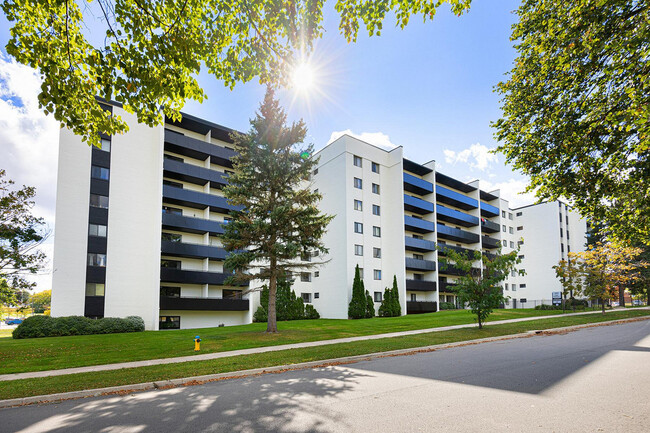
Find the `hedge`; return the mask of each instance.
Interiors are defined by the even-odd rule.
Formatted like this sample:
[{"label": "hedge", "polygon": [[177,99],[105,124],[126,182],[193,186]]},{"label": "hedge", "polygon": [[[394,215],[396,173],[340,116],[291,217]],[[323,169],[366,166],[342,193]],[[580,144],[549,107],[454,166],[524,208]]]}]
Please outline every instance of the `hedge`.
[{"label": "hedge", "polygon": [[136,332],[144,331],[144,322],[142,318],[138,316],[131,316],[124,318],[110,318],[92,319],[81,316],[54,317],[42,315],[36,315],[26,319],[13,331],[12,335],[14,339],[34,338],[44,337],[97,334]]}]

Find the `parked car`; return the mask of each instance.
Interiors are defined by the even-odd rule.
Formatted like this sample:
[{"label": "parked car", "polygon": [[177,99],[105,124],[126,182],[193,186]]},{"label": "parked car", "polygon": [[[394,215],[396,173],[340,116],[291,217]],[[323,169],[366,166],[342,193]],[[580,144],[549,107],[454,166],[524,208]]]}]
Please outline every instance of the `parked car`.
[{"label": "parked car", "polygon": [[8,325],[17,325],[22,323],[23,321],[23,319],[17,318],[9,318],[5,320],[5,323]]},{"label": "parked car", "polygon": [[640,300],[633,300],[632,303],[633,306],[639,306],[643,305],[642,301]]}]

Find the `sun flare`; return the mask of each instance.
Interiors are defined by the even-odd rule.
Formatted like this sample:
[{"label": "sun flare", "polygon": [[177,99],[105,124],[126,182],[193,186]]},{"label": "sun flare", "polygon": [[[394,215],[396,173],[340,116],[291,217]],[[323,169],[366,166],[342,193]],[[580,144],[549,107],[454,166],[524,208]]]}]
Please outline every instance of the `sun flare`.
[{"label": "sun flare", "polygon": [[313,68],[307,63],[301,63],[294,68],[292,75],[292,79],[293,87],[298,91],[303,92],[307,92],[313,89],[315,82],[315,76]]}]

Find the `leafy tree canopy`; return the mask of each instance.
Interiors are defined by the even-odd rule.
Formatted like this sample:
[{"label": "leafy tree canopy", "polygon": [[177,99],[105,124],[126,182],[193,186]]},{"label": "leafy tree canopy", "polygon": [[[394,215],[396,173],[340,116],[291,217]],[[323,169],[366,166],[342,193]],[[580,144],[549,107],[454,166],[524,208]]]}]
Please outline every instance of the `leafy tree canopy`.
[{"label": "leafy tree canopy", "polygon": [[595,222],[604,222],[616,237],[632,239],[639,238],[650,244],[650,71],[648,64],[650,53],[650,2],[646,0],[590,0],[556,1],[524,0],[517,12],[520,21],[513,26],[512,39],[518,54],[508,80],[498,84],[496,91],[502,95],[503,117],[495,123],[497,139],[502,143],[497,150],[505,154],[506,160],[531,178],[530,191],[535,191],[540,199],[554,200],[563,196],[571,200],[581,213]]}]

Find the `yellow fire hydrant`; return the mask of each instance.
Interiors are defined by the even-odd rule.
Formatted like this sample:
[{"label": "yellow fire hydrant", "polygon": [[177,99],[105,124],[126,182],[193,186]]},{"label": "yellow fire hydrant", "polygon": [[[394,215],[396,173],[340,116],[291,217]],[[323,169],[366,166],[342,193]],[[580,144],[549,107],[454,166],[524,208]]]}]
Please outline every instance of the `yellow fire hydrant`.
[{"label": "yellow fire hydrant", "polygon": [[194,347],[194,351],[200,351],[200,344],[201,340],[199,336],[197,335],[194,340],[195,345]]}]

